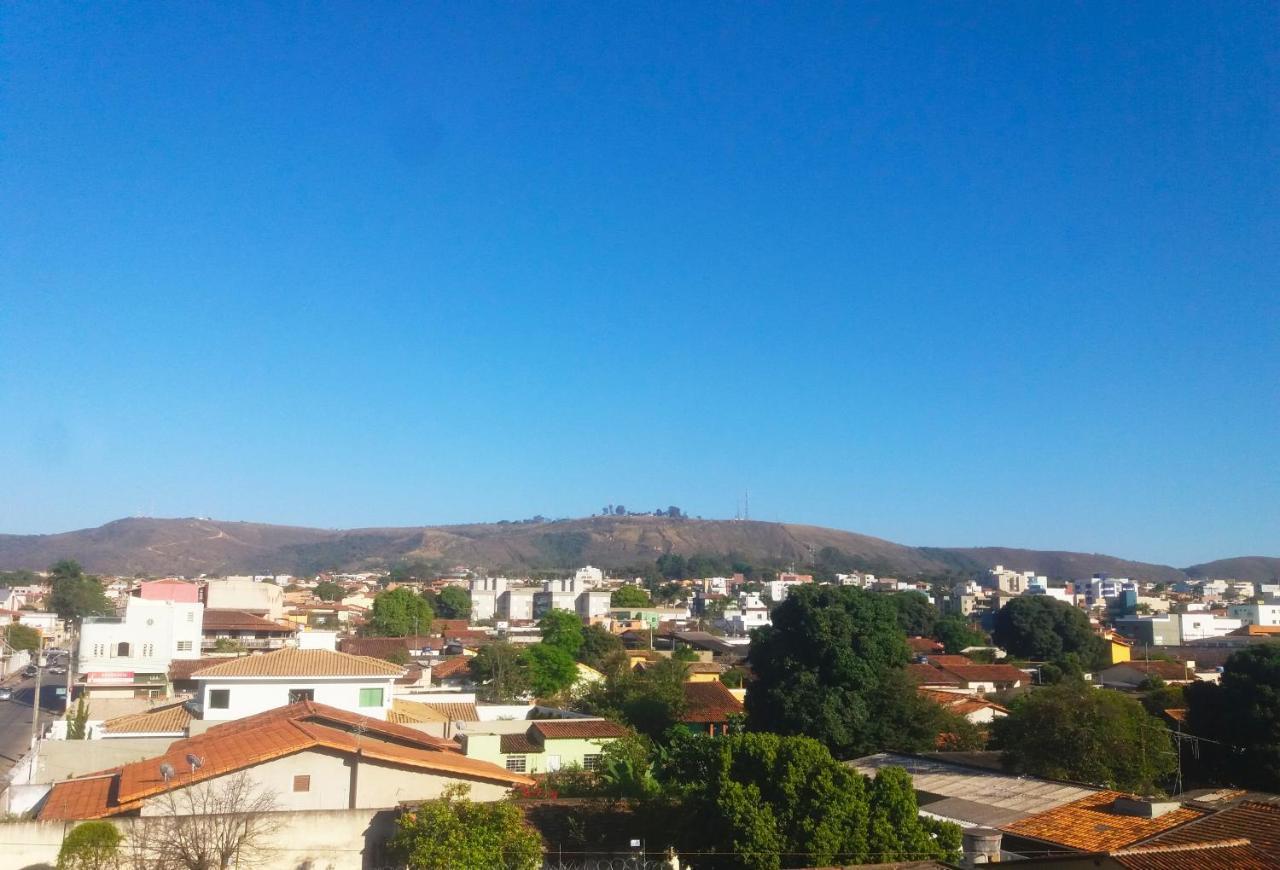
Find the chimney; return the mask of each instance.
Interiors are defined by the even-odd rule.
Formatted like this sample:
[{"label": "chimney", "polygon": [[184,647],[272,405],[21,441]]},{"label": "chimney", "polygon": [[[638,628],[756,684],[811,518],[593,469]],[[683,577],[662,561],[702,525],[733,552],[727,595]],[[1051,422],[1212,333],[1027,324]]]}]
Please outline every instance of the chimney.
[{"label": "chimney", "polygon": [[1139,798],[1121,797],[1115,799],[1112,805],[1112,811],[1121,815],[1132,816],[1151,819],[1155,819],[1178,809],[1182,805],[1177,801],[1160,801],[1149,798]]},{"label": "chimney", "polygon": [[995,829],[979,827],[964,829],[963,836],[963,866],[970,867],[986,864],[999,863],[1001,859],[1001,851],[1002,833]]}]

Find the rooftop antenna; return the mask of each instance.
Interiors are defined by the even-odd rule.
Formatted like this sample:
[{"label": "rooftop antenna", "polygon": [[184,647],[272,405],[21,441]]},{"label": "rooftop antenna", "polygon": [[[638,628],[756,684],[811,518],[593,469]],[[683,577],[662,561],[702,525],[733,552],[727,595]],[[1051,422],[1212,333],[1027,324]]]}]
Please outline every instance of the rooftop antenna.
[{"label": "rooftop antenna", "polygon": [[161,764],[159,768],[160,774],[165,783],[168,783],[173,777],[175,773],[173,766],[166,762]]},{"label": "rooftop antenna", "polygon": [[194,775],[195,771],[201,768],[203,764],[203,760],[197,755],[193,753],[188,753],[186,756],[186,760],[190,767],[192,775]]}]

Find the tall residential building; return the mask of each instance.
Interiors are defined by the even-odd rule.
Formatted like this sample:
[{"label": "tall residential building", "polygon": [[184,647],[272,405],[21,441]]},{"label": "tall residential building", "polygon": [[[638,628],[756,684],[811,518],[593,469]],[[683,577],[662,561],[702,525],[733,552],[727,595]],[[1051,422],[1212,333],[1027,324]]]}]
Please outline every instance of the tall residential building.
[{"label": "tall residential building", "polygon": [[200,657],[203,619],[203,604],[152,600],[129,596],[124,616],[85,617],[81,626],[78,662],[79,677],[91,697],[162,697],[168,694],[168,672],[170,663],[176,659],[195,659]]}]

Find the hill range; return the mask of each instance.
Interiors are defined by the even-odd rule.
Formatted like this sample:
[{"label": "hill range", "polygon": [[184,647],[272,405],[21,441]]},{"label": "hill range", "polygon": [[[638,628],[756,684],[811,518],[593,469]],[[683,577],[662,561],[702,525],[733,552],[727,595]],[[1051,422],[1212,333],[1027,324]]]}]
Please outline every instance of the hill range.
[{"label": "hill range", "polygon": [[122,575],[145,574],[307,573],[325,570],[372,570],[417,560],[511,572],[572,569],[590,563],[610,570],[650,563],[663,554],[727,556],[759,566],[803,566],[825,548],[834,548],[874,573],[907,576],[955,570],[980,571],[998,564],[1062,579],[1086,577],[1097,572],[1168,582],[1197,577],[1219,577],[1261,581],[1280,580],[1280,558],[1255,556],[1231,558],[1183,568],[1130,561],[1108,555],[989,547],[965,548],[912,547],[846,531],[803,525],[754,521],[677,519],[648,516],[602,516],[582,519],[447,526],[334,530],[190,518],[126,518],[95,528],[48,535],[0,535],[0,570],[42,569],[62,558],[76,559],[90,572]]}]

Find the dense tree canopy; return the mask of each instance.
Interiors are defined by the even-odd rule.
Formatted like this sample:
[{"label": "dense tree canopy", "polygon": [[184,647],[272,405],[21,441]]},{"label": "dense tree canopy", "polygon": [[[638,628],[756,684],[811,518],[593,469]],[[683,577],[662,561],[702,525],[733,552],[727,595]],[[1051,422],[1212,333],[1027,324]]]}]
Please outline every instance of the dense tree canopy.
[{"label": "dense tree canopy", "polygon": [[321,600],[331,602],[340,600],[346,596],[346,588],[339,584],[331,581],[322,581],[315,586],[312,593]]},{"label": "dense tree canopy", "polygon": [[610,658],[623,651],[624,646],[619,638],[606,629],[599,625],[588,625],[583,630],[583,642],[578,653],[578,660],[600,671],[604,671]]},{"label": "dense tree canopy", "polygon": [[818,585],[795,587],[772,615],[772,626],[757,630],[748,657],[755,678],[748,685],[746,705],[748,727],[752,730],[806,735],[820,739],[838,758],[848,758],[886,749],[915,750],[930,749],[950,718],[939,706],[921,700],[904,670],[910,654],[897,620],[897,611],[889,597],[849,587]]},{"label": "dense tree canopy", "polygon": [[610,606],[615,607],[648,607],[652,604],[649,594],[639,587],[627,585],[613,591],[610,600]]},{"label": "dense tree canopy", "polygon": [[529,691],[529,679],[526,667],[519,651],[510,642],[489,643],[480,648],[475,656],[470,659],[468,666],[472,680],[481,686],[480,695],[486,700],[497,702],[509,702],[519,700]]},{"label": "dense tree canopy", "polygon": [[1234,653],[1226,661],[1219,684],[1198,682],[1188,685],[1183,692],[1188,706],[1188,729],[1192,734],[1219,742],[1200,744],[1200,770],[1205,778],[1216,782],[1280,793],[1280,643],[1270,642],[1254,645]]},{"label": "dense tree canopy", "polygon": [[520,655],[528,677],[529,687],[537,698],[551,698],[569,689],[576,682],[578,675],[577,665],[572,656],[562,647],[542,642],[530,646]]},{"label": "dense tree canopy", "polygon": [[993,721],[992,730],[996,748],[1002,749],[1004,766],[1015,772],[1083,782],[1130,792],[1147,793],[1159,790],[1161,782],[1176,769],[1176,752],[1167,729],[1136,700],[1114,691],[1094,688],[1081,681],[1068,681],[1018,697],[1012,702],[1009,716]]},{"label": "dense tree canopy", "polygon": [[9,646],[16,650],[39,651],[42,645],[42,638],[40,632],[35,628],[17,623],[13,623],[5,627],[4,639]]},{"label": "dense tree canopy", "polygon": [[925,593],[914,591],[900,591],[888,596],[895,609],[898,623],[907,636],[931,636],[938,617],[937,610]]},{"label": "dense tree canopy", "polygon": [[52,580],[50,593],[47,606],[56,613],[61,619],[71,621],[80,619],[86,616],[108,614],[112,613],[113,609],[98,578],[81,574],[73,576],[58,577]]},{"label": "dense tree canopy", "polygon": [[711,738],[703,735],[675,734],[659,776],[674,793],[687,827],[679,835],[684,850],[712,853],[699,856],[698,867],[740,867],[769,870],[785,867],[879,863],[897,860],[958,859],[961,833],[957,826],[920,819],[910,778],[900,769],[886,768],[872,781],[836,761],[821,743],[811,739],[760,733]]},{"label": "dense tree canopy", "polygon": [[94,820],[80,823],[70,830],[64,838],[58,855],[57,870],[109,870],[116,867],[123,837],[118,828],[109,821]]},{"label": "dense tree canopy", "polygon": [[450,619],[464,619],[470,616],[472,604],[469,592],[461,587],[457,586],[446,586],[436,598],[435,605],[438,615],[443,618]]},{"label": "dense tree canopy", "polygon": [[942,617],[935,623],[932,636],[944,645],[946,654],[956,654],[969,647],[986,645],[986,637],[963,616],[955,614]]},{"label": "dense tree canopy", "polygon": [[678,722],[684,708],[683,684],[687,673],[687,664],[667,658],[637,674],[630,670],[623,660],[606,663],[606,679],[590,686],[576,703],[580,710],[618,721],[653,739],[663,738],[668,730]]},{"label": "dense tree canopy", "polygon": [[374,599],[365,631],[368,635],[379,636],[402,637],[425,632],[430,628],[434,615],[430,604],[422,597],[406,586],[379,593]]},{"label": "dense tree canopy", "polygon": [[1052,661],[1074,652],[1085,669],[1097,668],[1105,663],[1105,642],[1093,632],[1085,613],[1078,608],[1047,596],[1023,596],[1013,598],[996,613],[993,637],[994,642],[1014,655],[1037,661]]},{"label": "dense tree canopy", "polygon": [[572,658],[576,657],[583,644],[583,625],[581,619],[574,613],[567,611],[554,609],[547,612],[538,622],[543,642],[550,645],[560,647]]},{"label": "dense tree canopy", "polygon": [[537,832],[528,825],[519,809],[508,801],[476,803],[466,798],[466,786],[456,785],[448,788],[442,798],[426,801],[397,819],[395,832],[388,844],[393,854],[413,870],[490,870],[497,867],[512,870],[535,870],[542,865],[542,841]]}]

